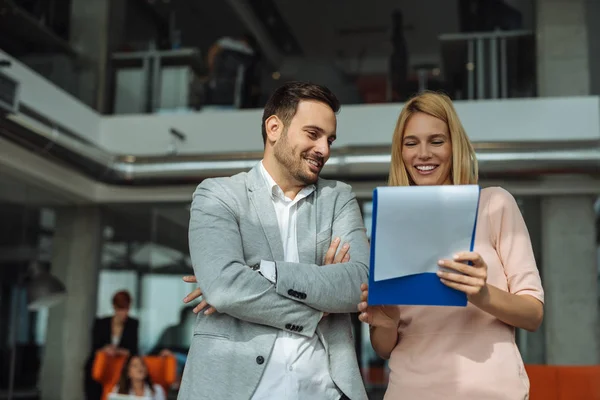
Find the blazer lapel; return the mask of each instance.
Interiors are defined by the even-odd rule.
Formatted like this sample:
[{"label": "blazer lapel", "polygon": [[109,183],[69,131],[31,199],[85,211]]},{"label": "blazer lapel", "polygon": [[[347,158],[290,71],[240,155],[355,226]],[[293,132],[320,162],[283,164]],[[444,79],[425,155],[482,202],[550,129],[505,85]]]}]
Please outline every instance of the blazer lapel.
[{"label": "blazer lapel", "polygon": [[317,215],[316,208],[317,189],[307,197],[307,198],[300,202],[297,212],[297,224],[296,228],[299,259],[301,263],[310,264],[314,264],[316,259],[316,236],[317,232],[316,215]]},{"label": "blazer lapel", "polygon": [[269,245],[273,261],[284,261],[284,250],[276,214],[268,189],[260,170],[260,165],[256,165],[253,169],[249,171],[247,180],[248,194],[250,200],[257,215]]}]

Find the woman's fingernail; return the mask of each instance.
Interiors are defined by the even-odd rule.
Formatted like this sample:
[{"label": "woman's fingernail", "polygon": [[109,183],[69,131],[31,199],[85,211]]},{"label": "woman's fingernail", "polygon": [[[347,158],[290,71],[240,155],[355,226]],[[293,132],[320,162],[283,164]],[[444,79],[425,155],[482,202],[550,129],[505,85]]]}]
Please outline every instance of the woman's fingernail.
[{"label": "woman's fingernail", "polygon": [[347,249],[349,246],[348,242],[347,244],[346,242],[343,246],[344,249]]},{"label": "woman's fingernail", "polygon": [[458,254],[454,254],[453,257],[453,259],[457,260],[458,258],[459,260],[459,255]]},{"label": "woman's fingernail", "polygon": [[335,243],[338,243],[340,240],[339,236],[338,238],[337,236],[334,240]]},{"label": "woman's fingernail", "polygon": [[444,265],[444,260],[438,260],[438,264],[440,265]]}]

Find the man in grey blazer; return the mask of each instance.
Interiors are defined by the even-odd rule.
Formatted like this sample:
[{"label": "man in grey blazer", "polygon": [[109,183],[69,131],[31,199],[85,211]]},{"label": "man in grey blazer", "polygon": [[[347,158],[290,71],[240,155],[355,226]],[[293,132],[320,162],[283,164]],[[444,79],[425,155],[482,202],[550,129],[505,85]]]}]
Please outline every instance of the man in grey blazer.
[{"label": "man in grey blazer", "polygon": [[[193,196],[189,230],[190,251],[196,279],[203,297],[202,306],[212,307],[198,316],[179,392],[179,400],[260,399],[361,400],[367,398],[356,357],[350,317],[360,301],[360,285],[368,280],[369,245],[359,207],[350,187],[343,183],[319,178],[320,171],[329,158],[331,146],[336,137],[336,114],[340,106],[338,100],[327,88],[309,83],[291,82],[277,89],[266,104],[262,121],[262,133],[265,147],[263,160],[250,171],[227,178],[206,179],[198,186]],[[324,266],[324,257],[330,246],[335,249],[341,243],[351,246],[352,256]]]}]

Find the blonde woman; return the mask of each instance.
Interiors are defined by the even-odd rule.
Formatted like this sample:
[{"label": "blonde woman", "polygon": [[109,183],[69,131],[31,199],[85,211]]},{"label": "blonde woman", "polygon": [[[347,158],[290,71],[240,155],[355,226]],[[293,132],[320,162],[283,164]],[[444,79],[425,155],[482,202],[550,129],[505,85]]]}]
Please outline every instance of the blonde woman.
[{"label": "blonde woman", "polygon": [[[542,322],[544,295],[528,232],[515,200],[508,192],[498,186],[481,190],[474,252],[459,252],[452,260],[440,260],[438,264],[454,272],[438,272],[438,276],[445,285],[466,293],[469,301],[467,307],[367,306],[368,286],[363,284],[362,302],[358,305],[360,320],[370,325],[370,338],[373,348],[380,357],[389,359],[390,377],[385,399],[487,399],[524,399],[528,397],[529,383],[514,335],[515,327],[535,331]],[[393,137],[389,186],[478,184],[477,160],[472,146],[449,98],[441,94],[426,92],[409,100],[400,114]]]}]

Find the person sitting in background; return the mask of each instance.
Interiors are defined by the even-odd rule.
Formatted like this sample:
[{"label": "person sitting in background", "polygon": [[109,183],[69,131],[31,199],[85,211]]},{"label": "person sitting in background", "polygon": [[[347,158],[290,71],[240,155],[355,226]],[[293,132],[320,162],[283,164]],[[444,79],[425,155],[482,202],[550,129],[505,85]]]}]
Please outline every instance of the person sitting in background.
[{"label": "person sitting in background", "polygon": [[100,350],[104,351],[111,355],[119,354],[124,355],[134,355],[138,354],[138,336],[139,324],[137,320],[129,316],[129,311],[132,300],[131,296],[128,292],[123,290],[116,293],[113,297],[114,314],[115,315],[95,320],[92,331],[92,346],[91,351],[85,366],[85,395],[86,400],[100,400],[102,393],[102,386],[92,378],[92,370],[96,352]]},{"label": "person sitting in background", "polygon": [[122,370],[119,382],[111,392],[121,394],[138,396],[150,400],[166,400],[166,395],[164,389],[158,384],[153,384],[148,373],[148,369],[143,360],[140,356],[134,355],[129,357]]}]

